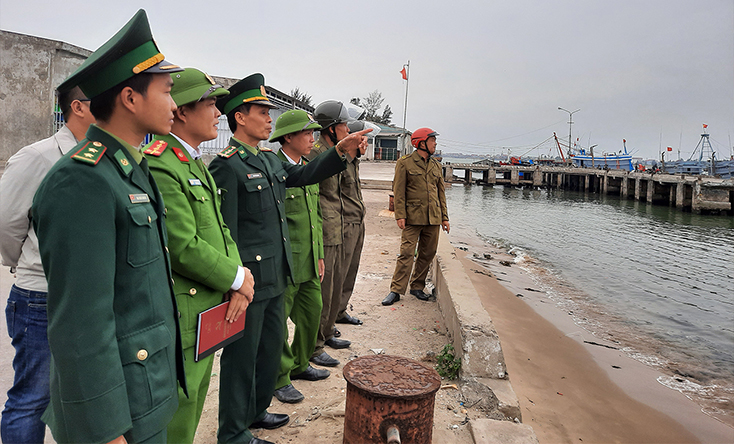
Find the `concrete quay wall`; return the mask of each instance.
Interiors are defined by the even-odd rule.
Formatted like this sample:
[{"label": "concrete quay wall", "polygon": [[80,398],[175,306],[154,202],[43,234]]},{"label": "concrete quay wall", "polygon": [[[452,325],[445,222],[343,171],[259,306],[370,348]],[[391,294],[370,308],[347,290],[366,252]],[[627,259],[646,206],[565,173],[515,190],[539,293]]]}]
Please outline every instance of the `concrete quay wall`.
[{"label": "concrete quay wall", "polygon": [[435,292],[441,313],[457,357],[461,358],[462,364],[460,374],[462,392],[469,402],[484,402],[485,410],[490,418],[475,419],[471,421],[472,433],[475,443],[537,443],[537,439],[531,427],[521,423],[522,419],[519,401],[511,385],[508,377],[500,340],[489,315],[482,305],[481,301],[461,262],[457,257],[446,235],[441,232],[437,253],[432,265],[432,279],[435,285]]}]

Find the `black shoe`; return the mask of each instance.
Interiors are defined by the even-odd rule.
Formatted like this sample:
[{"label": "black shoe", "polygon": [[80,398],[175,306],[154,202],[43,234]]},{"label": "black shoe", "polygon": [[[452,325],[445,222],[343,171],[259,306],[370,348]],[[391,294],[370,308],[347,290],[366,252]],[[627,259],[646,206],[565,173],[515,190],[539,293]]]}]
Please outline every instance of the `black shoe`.
[{"label": "black shoe", "polygon": [[291,384],[287,385],[274,391],[274,396],[280,401],[286,403],[298,403],[304,400],[304,395],[299,391]]},{"label": "black shoe", "polygon": [[363,324],[363,321],[355,317],[350,316],[347,312],[346,314],[345,312],[344,317],[336,320],[336,323],[344,324],[361,325]]},{"label": "black shoe", "polygon": [[290,418],[287,414],[276,414],[266,412],[265,417],[261,420],[251,424],[249,428],[255,429],[260,428],[272,430],[283,426],[288,423]]},{"label": "black shoe", "polygon": [[325,341],[325,345],[335,349],[343,349],[348,348],[351,344],[352,343],[348,340],[333,338],[331,338]]},{"label": "black shoe", "polygon": [[428,294],[421,290],[410,290],[410,294],[414,296],[418,299],[424,301],[435,300],[435,296],[434,298],[433,296]]},{"label": "black shoe", "polygon": [[382,305],[387,306],[391,305],[396,302],[400,300],[400,294],[399,294],[395,292],[390,292],[387,296],[382,302]]},{"label": "black shoe", "polygon": [[340,331],[335,327],[334,326],[333,333],[333,337],[339,338],[342,335]]},{"label": "black shoe", "polygon": [[310,362],[322,366],[331,367],[335,367],[339,365],[339,361],[329,356],[326,352],[322,352],[320,355],[310,358]]},{"label": "black shoe", "polygon": [[254,438],[247,444],[276,444],[272,442],[256,438],[252,437]]},{"label": "black shoe", "polygon": [[295,375],[290,376],[291,380],[297,380],[299,379],[311,381],[316,381],[325,379],[329,377],[330,373],[328,370],[322,369],[316,369],[309,365],[306,370],[302,372]]}]

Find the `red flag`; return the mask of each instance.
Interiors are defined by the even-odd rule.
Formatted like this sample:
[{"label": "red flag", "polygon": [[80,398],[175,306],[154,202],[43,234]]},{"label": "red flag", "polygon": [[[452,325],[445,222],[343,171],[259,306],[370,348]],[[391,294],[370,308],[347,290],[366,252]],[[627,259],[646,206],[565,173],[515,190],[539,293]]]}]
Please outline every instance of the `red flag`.
[{"label": "red flag", "polygon": [[707,128],[708,125],[707,124],[703,124],[703,127],[704,129]]},{"label": "red flag", "polygon": [[407,80],[407,74],[405,66],[404,66],[400,72],[402,76],[403,80]]},{"label": "red flag", "polygon": [[672,147],[667,147],[667,151],[673,151]]}]

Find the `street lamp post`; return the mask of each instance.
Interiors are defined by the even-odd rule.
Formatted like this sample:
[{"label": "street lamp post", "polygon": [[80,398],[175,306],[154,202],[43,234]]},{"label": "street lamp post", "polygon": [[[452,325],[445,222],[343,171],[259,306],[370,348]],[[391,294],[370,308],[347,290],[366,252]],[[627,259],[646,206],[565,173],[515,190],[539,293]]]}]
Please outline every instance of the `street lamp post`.
[{"label": "street lamp post", "polygon": [[572,119],[572,115],[577,112],[581,110],[579,109],[578,109],[574,111],[569,111],[561,107],[558,107],[558,110],[561,110],[566,112],[569,113],[569,140],[568,145],[569,155],[571,151],[571,144],[572,138],[571,130],[573,122]]}]

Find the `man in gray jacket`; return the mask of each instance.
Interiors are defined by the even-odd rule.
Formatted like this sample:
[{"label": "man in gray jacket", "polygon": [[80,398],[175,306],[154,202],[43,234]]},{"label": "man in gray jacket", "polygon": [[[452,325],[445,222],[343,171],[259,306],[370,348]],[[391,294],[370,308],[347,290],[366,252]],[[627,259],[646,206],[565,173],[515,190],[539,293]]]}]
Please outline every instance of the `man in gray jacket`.
[{"label": "man in gray jacket", "polygon": [[16,352],[13,363],[15,373],[13,385],[9,392],[0,423],[0,433],[4,443],[42,443],[45,435],[45,425],[40,419],[49,402],[49,377],[50,353],[46,335],[47,325],[46,303],[47,285],[38,248],[38,242],[30,220],[30,210],[34,194],[43,178],[53,165],[83,138],[89,125],[95,122],[89,108],[89,101],[77,86],[70,90],[59,92],[58,99],[66,124],[53,136],[22,148],[8,160],[0,182],[0,251],[3,265],[9,266],[11,272],[16,273],[16,281],[11,290],[6,308],[8,332]]}]

